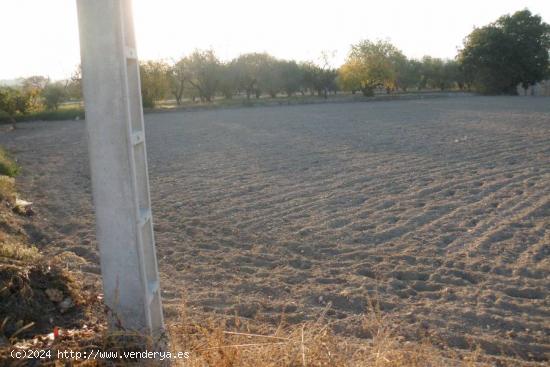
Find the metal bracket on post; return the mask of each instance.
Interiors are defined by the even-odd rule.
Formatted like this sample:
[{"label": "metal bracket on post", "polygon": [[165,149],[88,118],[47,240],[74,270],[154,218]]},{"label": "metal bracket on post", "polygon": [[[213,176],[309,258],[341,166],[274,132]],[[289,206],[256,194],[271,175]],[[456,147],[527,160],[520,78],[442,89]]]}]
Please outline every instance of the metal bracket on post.
[{"label": "metal bracket on post", "polygon": [[97,239],[99,244],[105,303],[113,313],[111,325],[116,324],[127,330],[137,331],[156,340],[163,335],[164,327],[151,212],[145,138],[138,63],[132,17],[131,0],[77,0],[79,24],[84,97],[86,113],[86,123],[92,180],[93,199],[96,213]]}]

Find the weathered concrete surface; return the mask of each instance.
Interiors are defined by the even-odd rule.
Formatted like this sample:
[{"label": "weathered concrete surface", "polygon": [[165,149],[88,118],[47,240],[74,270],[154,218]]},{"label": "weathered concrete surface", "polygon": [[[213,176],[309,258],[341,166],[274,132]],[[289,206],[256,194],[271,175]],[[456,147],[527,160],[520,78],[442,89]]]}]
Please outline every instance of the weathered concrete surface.
[{"label": "weathered concrete surface", "polygon": [[[128,59],[128,50],[134,48],[130,0],[78,0],[78,9],[83,79],[83,91],[86,109],[86,125],[97,233],[105,301],[113,315],[110,321],[118,327],[145,332],[159,333],[163,327],[150,208],[143,121],[137,61],[134,53],[132,59]],[[139,136],[139,148],[135,141],[134,136]]]}]

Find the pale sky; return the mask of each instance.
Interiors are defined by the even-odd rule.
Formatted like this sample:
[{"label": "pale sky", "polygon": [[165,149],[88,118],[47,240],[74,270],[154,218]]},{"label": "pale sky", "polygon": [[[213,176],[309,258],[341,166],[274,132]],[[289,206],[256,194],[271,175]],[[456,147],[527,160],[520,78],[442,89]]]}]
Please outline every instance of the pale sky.
[{"label": "pale sky", "polygon": [[[277,57],[316,61],[322,51],[335,52],[334,66],[339,66],[345,58],[351,44],[363,39],[388,39],[410,57],[421,57],[425,55],[446,58],[454,57],[465,36],[476,26],[483,26],[504,14],[527,8],[550,23],[550,0],[457,0],[453,1],[435,0],[376,0],[268,0],[134,0],[134,17],[139,57],[143,60],[157,58],[173,59],[189,53],[196,48],[213,48],[223,61],[246,52],[267,52]],[[0,80],[33,75],[46,75],[56,79],[68,77],[79,62],[78,32],[75,0],[0,0]]]}]

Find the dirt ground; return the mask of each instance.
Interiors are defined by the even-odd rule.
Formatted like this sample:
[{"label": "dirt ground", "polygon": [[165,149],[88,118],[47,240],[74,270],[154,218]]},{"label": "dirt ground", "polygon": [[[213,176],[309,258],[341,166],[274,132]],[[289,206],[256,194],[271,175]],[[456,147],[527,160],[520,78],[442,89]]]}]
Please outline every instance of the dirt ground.
[{"label": "dirt ground", "polygon": [[[427,337],[457,349],[481,348],[485,353],[547,362],[550,358],[550,102],[548,98],[464,97],[403,101],[250,108],[154,114],[146,115],[148,154],[157,245],[167,319],[175,316],[172,307],[183,302],[201,311],[232,314],[278,323],[283,312],[288,323],[314,318],[331,302],[330,315],[339,334],[362,337],[358,319],[372,301],[401,325],[404,338],[415,340]],[[82,121],[20,124],[15,132],[0,134],[0,143],[14,153],[23,169],[18,188],[24,199],[35,202],[36,243],[51,256],[63,251],[75,252],[83,261],[67,265],[95,276],[99,273],[84,125]]]}]

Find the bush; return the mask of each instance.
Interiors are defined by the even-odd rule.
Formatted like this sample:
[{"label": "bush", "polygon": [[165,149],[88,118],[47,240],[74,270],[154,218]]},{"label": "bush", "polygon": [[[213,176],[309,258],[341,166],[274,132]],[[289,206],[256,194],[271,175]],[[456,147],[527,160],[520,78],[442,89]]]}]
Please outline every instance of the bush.
[{"label": "bush", "polygon": [[19,170],[19,169],[18,165],[14,162],[2,148],[0,148],[0,175],[6,175],[4,176],[14,177],[18,174]]},{"label": "bush", "polygon": [[145,94],[143,94],[142,97],[142,104],[143,108],[154,108],[155,106],[155,102],[151,95]]},{"label": "bush", "polygon": [[0,110],[3,112],[0,114],[0,118],[10,121],[10,117],[14,117],[18,115],[22,115],[27,112],[30,104],[30,95],[24,93],[19,90],[13,88],[7,87],[0,87]]},{"label": "bush", "polygon": [[12,117],[6,112],[1,109],[0,110],[0,124],[11,123],[13,122]]},{"label": "bush", "polygon": [[18,122],[33,121],[55,121],[68,120],[83,119],[85,116],[84,110],[80,108],[72,108],[68,109],[60,109],[56,111],[44,111],[32,113],[22,116],[17,117],[16,120]]},{"label": "bush", "polygon": [[66,100],[66,93],[65,86],[58,82],[56,83],[48,83],[42,91],[42,95],[44,99],[44,102],[48,110],[57,110],[59,106],[62,102]]}]

